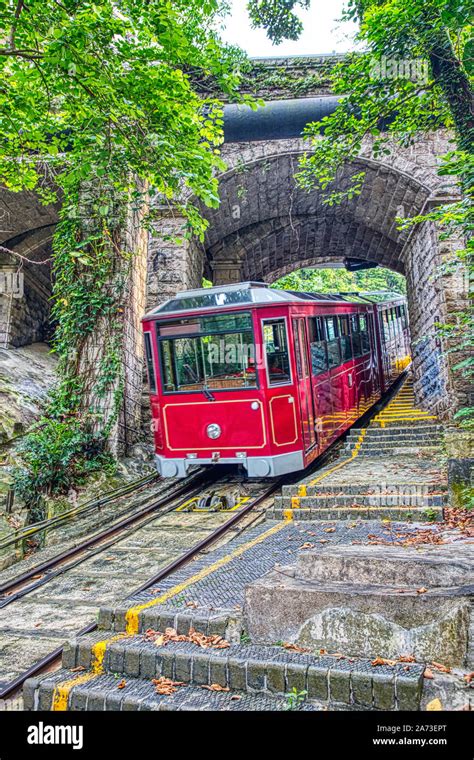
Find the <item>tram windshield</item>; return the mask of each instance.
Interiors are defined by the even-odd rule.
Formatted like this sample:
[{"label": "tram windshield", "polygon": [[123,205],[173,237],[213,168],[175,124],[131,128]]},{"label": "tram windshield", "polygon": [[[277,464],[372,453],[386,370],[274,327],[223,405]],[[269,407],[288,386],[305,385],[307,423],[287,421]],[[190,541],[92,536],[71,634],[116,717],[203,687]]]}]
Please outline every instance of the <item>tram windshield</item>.
[{"label": "tram windshield", "polygon": [[157,324],[163,385],[164,392],[184,392],[252,388],[257,387],[256,360],[251,313],[231,313],[233,314],[193,318]]}]

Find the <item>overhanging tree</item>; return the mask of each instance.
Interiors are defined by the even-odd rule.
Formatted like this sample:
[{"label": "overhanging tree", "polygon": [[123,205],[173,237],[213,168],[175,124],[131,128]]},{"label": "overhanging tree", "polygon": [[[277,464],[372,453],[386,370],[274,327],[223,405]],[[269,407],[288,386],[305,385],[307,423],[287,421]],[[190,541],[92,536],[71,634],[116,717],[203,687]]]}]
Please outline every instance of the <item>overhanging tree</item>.
[{"label": "overhanging tree", "polygon": [[[403,227],[429,220],[437,223],[442,236],[461,235],[466,241],[466,248],[458,253],[458,265],[467,266],[472,280],[472,248],[474,177],[474,119],[472,82],[473,60],[471,5],[463,0],[351,0],[345,17],[360,24],[358,39],[365,52],[351,54],[332,72],[333,91],[341,96],[341,103],[334,113],[318,123],[307,125],[306,134],[312,144],[312,152],[302,157],[298,179],[303,187],[312,188],[316,183],[326,194],[326,203],[333,204],[361,191],[364,172],[355,172],[349,187],[342,192],[334,192],[332,184],[340,168],[358,156],[365,140],[370,138],[375,158],[390,153],[389,140],[395,140],[407,146],[418,134],[441,128],[453,129],[454,136],[453,151],[446,156],[438,172],[454,177],[460,192],[460,199],[416,218],[399,222]],[[474,342],[472,309],[452,316],[450,324],[439,326],[448,338],[449,349],[460,358],[454,366],[470,380],[474,370]],[[473,424],[473,408],[458,411],[458,418],[469,425]]]},{"label": "overhanging tree", "polygon": [[[123,393],[123,370],[117,350],[123,337],[121,316],[126,296],[126,282],[134,251],[127,250],[124,233],[131,208],[146,218],[149,193],[176,202],[186,189],[210,207],[218,204],[216,169],[223,168],[218,149],[222,138],[221,101],[205,90],[204,80],[213,80],[216,90],[234,99],[242,53],[221,44],[215,26],[226,5],[219,0],[94,0],[0,0],[0,88],[0,183],[14,191],[33,190],[46,202],[61,200],[60,220],[53,241],[53,316],[58,325],[53,346],[59,357],[59,382],[51,397],[41,431],[30,435],[23,446],[25,468],[18,474],[17,487],[26,496],[43,491],[65,490],[80,475],[106,462],[106,439],[116,420]],[[185,203],[180,210],[188,221],[184,233],[203,234],[204,224],[195,207]],[[113,403],[105,406],[98,400],[112,396]]]}]

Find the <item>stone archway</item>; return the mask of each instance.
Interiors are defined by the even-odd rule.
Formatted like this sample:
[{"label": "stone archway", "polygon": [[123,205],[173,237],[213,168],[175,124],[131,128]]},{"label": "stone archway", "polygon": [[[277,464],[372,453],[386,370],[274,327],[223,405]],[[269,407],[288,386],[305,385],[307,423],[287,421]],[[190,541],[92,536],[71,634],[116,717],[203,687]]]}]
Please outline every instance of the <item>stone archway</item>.
[{"label": "stone archway", "polygon": [[[204,274],[216,284],[245,280],[273,281],[283,274],[308,266],[343,262],[347,258],[375,263],[406,275],[414,362],[415,390],[421,405],[447,418],[462,402],[462,390],[456,387],[436,326],[437,322],[449,321],[449,314],[458,309],[468,290],[462,274],[443,275],[439,268],[457,245],[456,241],[440,241],[433,223],[424,223],[410,230],[398,230],[396,217],[418,215],[453,192],[436,173],[437,157],[447,151],[449,135],[437,132],[404,149],[391,145],[391,154],[382,161],[375,160],[368,141],[356,162],[345,167],[337,178],[336,189],[345,190],[354,172],[364,170],[365,178],[360,195],[332,207],[324,204],[321,192],[301,190],[294,179],[299,157],[305,148],[303,141],[296,139],[225,145],[223,153],[229,169],[220,177],[220,206],[216,209],[201,209],[209,224],[204,244],[188,246],[186,256],[192,255],[196,272],[196,260],[202,260]],[[198,277],[190,284],[188,267],[187,285],[198,285]]]},{"label": "stone archway", "polygon": [[0,347],[17,347],[44,340],[50,333],[49,319],[51,290],[51,243],[57,218],[57,206],[42,206],[33,192],[12,193],[4,188],[0,189]]}]

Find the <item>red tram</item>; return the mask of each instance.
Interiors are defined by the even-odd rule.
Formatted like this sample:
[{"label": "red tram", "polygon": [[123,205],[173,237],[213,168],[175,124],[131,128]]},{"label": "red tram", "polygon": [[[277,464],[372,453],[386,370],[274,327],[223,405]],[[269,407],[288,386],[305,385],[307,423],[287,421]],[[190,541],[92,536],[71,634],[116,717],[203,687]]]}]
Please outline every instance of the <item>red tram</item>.
[{"label": "red tram", "polygon": [[182,292],[145,316],[143,323],[152,412],[157,470],[165,477],[184,477],[191,466],[234,463],[244,465],[249,476],[269,477],[303,469],[372,406],[391,385],[410,362],[406,299],[394,293],[334,294],[301,293],[274,289],[262,283],[250,282]]}]

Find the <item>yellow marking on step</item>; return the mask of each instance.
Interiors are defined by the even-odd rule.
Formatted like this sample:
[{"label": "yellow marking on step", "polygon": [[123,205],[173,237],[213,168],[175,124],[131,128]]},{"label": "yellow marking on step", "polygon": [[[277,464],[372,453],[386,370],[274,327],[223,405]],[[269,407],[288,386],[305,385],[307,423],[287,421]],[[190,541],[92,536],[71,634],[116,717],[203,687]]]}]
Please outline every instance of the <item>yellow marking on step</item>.
[{"label": "yellow marking on step", "polygon": [[99,675],[104,672],[103,664],[107,647],[108,645],[126,637],[127,633],[121,633],[114,636],[97,642],[92,646],[92,650],[93,659],[91,669],[94,674]]},{"label": "yellow marking on step", "polygon": [[303,498],[307,496],[307,488],[305,484],[302,484],[298,486],[298,496]]},{"label": "yellow marking on step", "polygon": [[312,486],[319,482],[334,472],[338,470],[347,464],[348,464],[358,455],[360,447],[366,435],[367,429],[363,429],[360,434],[353,451],[349,458],[339,463],[319,476],[308,483],[307,485]]},{"label": "yellow marking on step", "polygon": [[295,496],[291,497],[291,508],[294,509],[299,509],[300,507],[300,497],[298,496]]},{"label": "yellow marking on step", "polygon": [[127,633],[121,633],[112,637],[95,643],[91,648],[93,659],[91,669],[88,673],[84,673],[57,685],[54,690],[51,707],[52,711],[66,711],[68,707],[68,701],[70,692],[73,687],[77,685],[81,685],[90,681],[102,674],[104,672],[103,663],[106,651],[107,645],[126,637]]},{"label": "yellow marking on step", "polygon": [[281,522],[271,528],[254,539],[242,545],[227,555],[219,559],[212,564],[205,567],[185,581],[175,586],[163,594],[148,602],[129,608],[126,613],[126,633],[130,635],[138,633],[139,627],[139,615],[143,610],[151,608],[158,604],[162,604],[183,591],[187,588],[228,564],[234,559],[278,532],[287,526],[285,522]]},{"label": "yellow marking on step", "polygon": [[51,708],[52,711],[66,711],[68,707],[68,700],[71,689],[75,686],[84,684],[97,677],[97,673],[89,672],[58,684],[54,689]]},{"label": "yellow marking on step", "polygon": [[294,517],[293,510],[289,508],[283,510],[283,515],[285,522],[293,521]]}]

